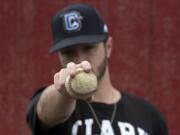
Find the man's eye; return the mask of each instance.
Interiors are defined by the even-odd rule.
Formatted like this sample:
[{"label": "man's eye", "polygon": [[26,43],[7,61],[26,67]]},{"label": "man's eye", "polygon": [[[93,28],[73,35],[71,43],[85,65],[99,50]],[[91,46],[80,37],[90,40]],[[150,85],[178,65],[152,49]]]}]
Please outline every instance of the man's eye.
[{"label": "man's eye", "polygon": [[74,51],[68,50],[64,51],[62,51],[61,54],[64,55],[73,55],[74,53]]},{"label": "man's eye", "polygon": [[86,46],[85,48],[84,46],[84,51],[88,51],[94,49],[92,48],[96,48],[93,46]]},{"label": "man's eye", "polygon": [[65,54],[64,55],[64,56],[69,58],[74,57],[74,54],[70,52],[69,52]]}]

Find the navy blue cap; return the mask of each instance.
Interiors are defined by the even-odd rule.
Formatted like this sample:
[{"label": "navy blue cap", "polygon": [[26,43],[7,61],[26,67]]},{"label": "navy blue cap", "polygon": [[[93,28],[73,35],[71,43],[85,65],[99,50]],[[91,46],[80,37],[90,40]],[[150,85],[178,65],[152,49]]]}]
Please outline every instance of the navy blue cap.
[{"label": "navy blue cap", "polygon": [[85,4],[73,4],[69,6],[60,11],[53,17],[52,24],[53,41],[53,45],[49,50],[52,54],[52,52],[56,52],[63,48],[78,44],[83,44],[87,43],[87,44],[100,42],[105,41],[108,35],[108,31],[107,26],[95,8]]}]

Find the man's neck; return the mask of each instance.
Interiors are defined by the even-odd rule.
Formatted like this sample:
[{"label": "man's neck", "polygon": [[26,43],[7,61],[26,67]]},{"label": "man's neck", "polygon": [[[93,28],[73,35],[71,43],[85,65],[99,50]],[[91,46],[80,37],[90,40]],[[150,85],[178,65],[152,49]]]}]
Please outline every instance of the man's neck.
[{"label": "man's neck", "polygon": [[104,75],[99,82],[99,84],[98,89],[93,98],[93,101],[96,102],[100,102],[104,103],[111,104],[118,102],[120,100],[121,96],[120,92],[113,87],[111,82],[110,79],[109,72],[108,68],[107,68]]}]

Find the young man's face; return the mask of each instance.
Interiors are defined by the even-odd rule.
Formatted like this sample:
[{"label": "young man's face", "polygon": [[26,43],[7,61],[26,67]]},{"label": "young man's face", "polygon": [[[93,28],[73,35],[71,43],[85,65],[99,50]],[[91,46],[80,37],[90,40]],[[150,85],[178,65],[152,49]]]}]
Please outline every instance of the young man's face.
[{"label": "young man's face", "polygon": [[65,48],[60,50],[59,52],[59,56],[61,64],[64,68],[70,62],[75,62],[73,63],[77,64],[81,63],[84,59],[85,60],[89,61],[92,66],[93,71],[94,71],[100,81],[101,78],[104,74],[107,64],[108,54],[107,56],[108,48],[103,41],[99,43],[95,44],[87,44],[73,45],[75,46]]}]

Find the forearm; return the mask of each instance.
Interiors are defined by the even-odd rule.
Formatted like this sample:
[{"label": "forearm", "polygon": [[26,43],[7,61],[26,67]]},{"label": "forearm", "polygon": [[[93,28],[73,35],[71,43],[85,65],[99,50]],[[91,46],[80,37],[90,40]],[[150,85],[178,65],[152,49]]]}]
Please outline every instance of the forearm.
[{"label": "forearm", "polygon": [[48,127],[54,126],[65,121],[66,120],[70,117],[74,110],[75,109],[76,101],[75,99],[68,98],[59,93],[54,86],[55,85],[50,85],[52,86],[47,87],[42,94],[39,101],[37,105],[37,113],[40,120],[43,125],[47,125],[45,126]]}]

